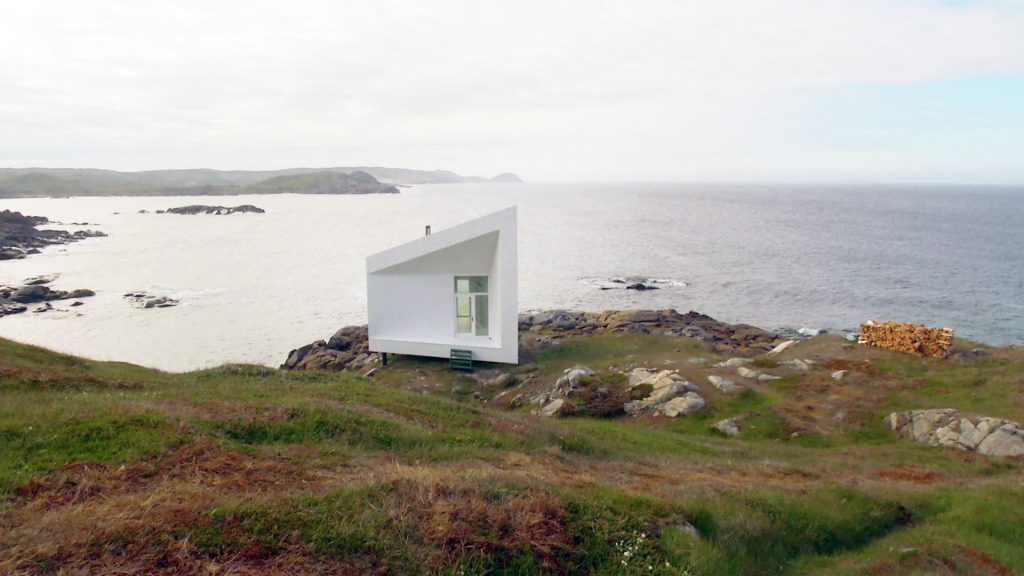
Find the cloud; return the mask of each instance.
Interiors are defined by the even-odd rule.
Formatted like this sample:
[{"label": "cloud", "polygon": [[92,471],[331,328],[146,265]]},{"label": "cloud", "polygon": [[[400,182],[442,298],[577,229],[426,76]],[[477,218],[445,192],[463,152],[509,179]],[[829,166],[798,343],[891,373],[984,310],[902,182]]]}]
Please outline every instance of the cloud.
[{"label": "cloud", "polygon": [[[47,164],[92,164],[123,169],[175,166],[255,167],[367,163],[447,168],[484,174],[513,168],[539,177],[684,178],[731,171],[729,156],[754,161],[778,139],[780,102],[809,88],[925,83],[983,76],[1024,74],[1024,8],[1009,2],[946,3],[902,0],[530,1],[501,2],[440,1],[130,2],[53,0],[9,5],[0,21],[0,163],[51,156]],[[713,171],[701,170],[696,159],[719,158]]]}]

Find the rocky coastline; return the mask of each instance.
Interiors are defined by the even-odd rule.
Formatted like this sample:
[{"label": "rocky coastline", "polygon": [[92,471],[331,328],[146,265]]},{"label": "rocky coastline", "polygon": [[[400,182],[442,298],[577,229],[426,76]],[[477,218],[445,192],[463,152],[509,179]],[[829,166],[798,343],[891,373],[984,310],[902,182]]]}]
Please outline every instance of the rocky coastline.
[{"label": "rocky coastline", "polygon": [[92,230],[80,230],[72,232],[64,230],[40,230],[38,226],[52,223],[48,218],[40,216],[30,216],[10,210],[2,210],[0,214],[0,260],[21,259],[31,255],[40,253],[41,249],[49,246],[66,244],[87,238],[107,236],[104,232]]},{"label": "rocky coastline", "polygon": [[70,306],[78,306],[82,305],[81,299],[94,296],[95,292],[88,289],[62,290],[53,289],[49,285],[57,276],[43,276],[26,279],[22,286],[0,286],[0,317],[27,312],[29,305],[39,304],[32,312],[45,312],[53,309],[52,302],[60,300],[76,300]]},{"label": "rocky coastline", "polygon": [[[521,357],[528,359],[544,348],[555,345],[564,338],[609,333],[640,333],[695,338],[706,342],[714,352],[748,356],[769,351],[778,344],[779,335],[747,324],[729,324],[693,311],[683,314],[673,310],[649,310],[586,312],[562,310],[525,312],[518,316]],[[363,370],[379,361],[377,355],[368,350],[367,326],[361,325],[341,328],[327,340],[319,340],[291,351],[281,368],[288,370],[302,370],[317,369],[342,371]]]}]

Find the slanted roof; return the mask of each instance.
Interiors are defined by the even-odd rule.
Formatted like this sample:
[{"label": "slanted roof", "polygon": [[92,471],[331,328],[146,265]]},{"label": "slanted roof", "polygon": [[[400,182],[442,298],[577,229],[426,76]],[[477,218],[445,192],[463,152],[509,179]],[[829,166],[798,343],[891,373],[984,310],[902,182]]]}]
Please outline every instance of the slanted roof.
[{"label": "slanted roof", "polygon": [[477,238],[498,232],[507,227],[514,226],[517,207],[513,206],[454,226],[374,254],[367,257],[367,273],[381,272],[386,269]]}]

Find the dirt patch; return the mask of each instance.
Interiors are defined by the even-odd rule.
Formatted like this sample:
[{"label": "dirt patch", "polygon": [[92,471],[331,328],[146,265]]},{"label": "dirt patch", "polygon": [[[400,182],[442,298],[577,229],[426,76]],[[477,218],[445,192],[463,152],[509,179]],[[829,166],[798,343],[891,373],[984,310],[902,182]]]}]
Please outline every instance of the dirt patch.
[{"label": "dirt patch", "polygon": [[904,466],[877,470],[875,474],[878,478],[891,481],[907,482],[922,485],[928,485],[933,484],[943,479],[941,475],[931,471],[927,471],[911,466]]},{"label": "dirt patch", "polygon": [[972,565],[982,568],[985,572],[978,572],[970,571],[974,573],[992,574],[999,576],[1013,576],[1017,573],[996,560],[984,552],[979,550],[961,545],[956,545],[956,549],[966,557],[970,559]]}]

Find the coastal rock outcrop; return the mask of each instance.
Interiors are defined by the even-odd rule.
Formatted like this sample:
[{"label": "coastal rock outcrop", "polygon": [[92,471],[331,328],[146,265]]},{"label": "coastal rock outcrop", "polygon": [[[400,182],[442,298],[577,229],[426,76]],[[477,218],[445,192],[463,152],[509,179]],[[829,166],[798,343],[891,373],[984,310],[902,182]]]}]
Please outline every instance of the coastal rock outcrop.
[{"label": "coastal rock outcrop", "polygon": [[531,333],[537,336],[532,340],[541,340],[572,335],[582,335],[615,332],[653,333],[666,335],[697,338],[710,343],[720,352],[743,352],[754,354],[771,350],[776,344],[777,336],[773,333],[745,324],[732,325],[693,311],[683,314],[673,310],[643,310],[592,312],[578,312],[563,310],[529,312],[519,315],[519,328],[521,333]]},{"label": "coastal rock outcrop", "polygon": [[886,422],[900,437],[933,446],[950,447],[992,456],[1024,456],[1024,430],[1019,423],[1003,419],[965,413],[954,409],[929,409],[892,413],[886,418]]},{"label": "coastal rock outcrop", "polygon": [[378,354],[368,351],[368,333],[366,325],[343,327],[327,340],[319,340],[291,351],[280,368],[287,370],[326,370],[341,371],[361,370],[376,364],[379,360]]},{"label": "coastal rock outcrop", "polygon": [[71,233],[65,230],[40,230],[37,226],[51,223],[46,217],[36,216],[28,216],[21,213],[3,209],[0,213],[0,260],[21,259],[29,255],[40,253],[40,249],[48,246],[65,244],[87,238],[107,236],[103,232],[91,230],[79,230]]},{"label": "coastal rock outcrop", "polygon": [[241,205],[233,207],[206,205],[189,205],[180,207],[171,208],[161,211],[158,210],[157,213],[177,214],[188,215],[208,214],[217,215],[226,215],[238,213],[265,213],[265,210],[253,205]]},{"label": "coastal rock outcrop", "polygon": [[[718,351],[753,355],[769,350],[775,346],[777,336],[773,333],[745,324],[728,324],[696,312],[680,313],[674,310],[645,310],[607,311],[599,313],[550,310],[520,314],[518,320],[521,344],[527,352],[549,345],[564,337],[593,335],[604,333],[639,333],[698,338],[709,343]],[[320,368],[334,370],[356,369],[371,361],[377,361],[377,355],[368,351],[367,327],[362,325],[343,328],[320,346],[308,345],[292,351],[281,368],[286,369],[303,369]],[[355,366],[348,365],[355,360]]]}]

